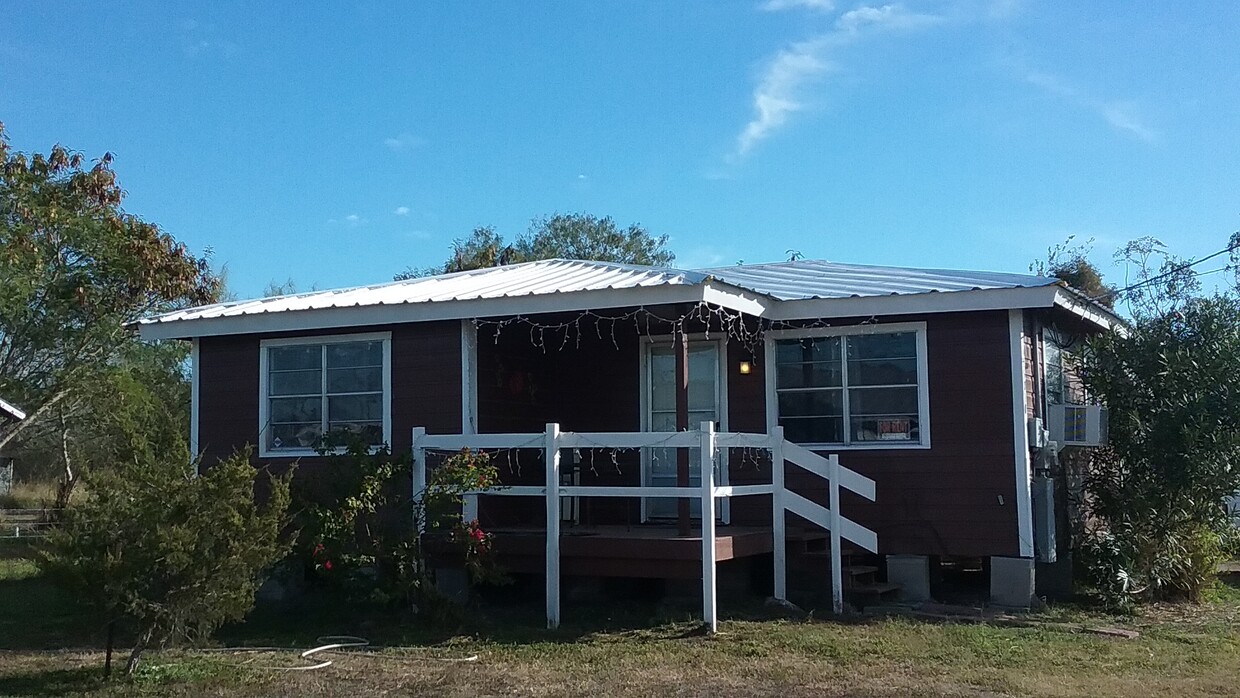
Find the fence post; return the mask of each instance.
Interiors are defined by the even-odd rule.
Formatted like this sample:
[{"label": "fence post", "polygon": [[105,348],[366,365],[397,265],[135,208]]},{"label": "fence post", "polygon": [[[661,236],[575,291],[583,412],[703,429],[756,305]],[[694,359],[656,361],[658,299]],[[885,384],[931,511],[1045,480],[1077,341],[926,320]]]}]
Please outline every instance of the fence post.
[{"label": "fence post", "polygon": [[703,604],[703,620],[713,634],[718,629],[716,564],[715,478],[714,467],[716,444],[713,421],[703,421],[700,426],[701,520]]},{"label": "fence post", "polygon": [[832,454],[828,458],[830,519],[831,573],[833,610],[836,615],[843,613],[843,584],[841,522],[842,518],[840,510],[839,465],[838,455]]},{"label": "fence post", "polygon": [[772,488],[772,525],[774,566],[773,573],[774,584],[773,595],[776,599],[786,600],[787,596],[786,538],[785,481],[785,463],[783,454],[784,430],[783,426],[775,426],[771,434]]},{"label": "fence post", "polygon": [[546,424],[545,440],[546,488],[545,496],[546,516],[546,602],[547,628],[552,629],[558,627],[560,620],[560,500],[559,496],[560,474],[559,438],[560,428],[558,423]]},{"label": "fence post", "polygon": [[425,427],[414,427],[412,433],[412,451],[413,455],[412,474],[413,523],[416,529],[415,533],[419,535],[425,532],[426,521],[424,512],[419,516],[423,497],[427,482],[426,463],[426,455],[424,446],[422,445],[426,432]]}]

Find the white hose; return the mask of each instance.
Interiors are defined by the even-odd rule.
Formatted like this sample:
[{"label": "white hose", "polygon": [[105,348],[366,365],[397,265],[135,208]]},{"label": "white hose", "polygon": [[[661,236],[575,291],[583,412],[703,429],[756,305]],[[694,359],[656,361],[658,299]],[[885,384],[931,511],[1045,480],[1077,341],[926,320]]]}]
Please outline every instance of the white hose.
[{"label": "white hose", "polygon": [[[390,659],[403,659],[407,657],[380,654],[372,650],[391,649],[413,650],[427,648],[407,647],[385,647],[372,646],[367,639],[355,636],[340,635],[342,636],[322,636],[316,639],[318,646],[303,651],[298,654],[300,659],[311,661],[316,654],[344,650],[360,650],[357,652],[349,652],[345,654],[362,654],[361,650],[367,648],[373,651],[365,652],[366,656]],[[327,658],[312,664],[299,666],[276,666],[254,665],[247,662],[237,665],[249,668],[279,671],[307,671],[323,669],[332,665],[333,661]],[[225,647],[206,650],[211,652],[228,653],[286,652],[291,649],[283,647]],[[479,655],[475,654],[465,657],[431,657],[436,661],[460,663],[479,661]]]}]

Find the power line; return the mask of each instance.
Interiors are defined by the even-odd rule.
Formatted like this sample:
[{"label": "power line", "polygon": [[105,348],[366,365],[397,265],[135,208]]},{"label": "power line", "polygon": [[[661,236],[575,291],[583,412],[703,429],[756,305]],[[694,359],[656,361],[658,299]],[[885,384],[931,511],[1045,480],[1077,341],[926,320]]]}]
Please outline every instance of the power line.
[{"label": "power line", "polygon": [[[1098,301],[1110,297],[1117,297],[1123,294],[1161,280],[1209,260],[1234,251],[1240,250],[1240,242],[1238,242],[1200,259],[1183,264],[1168,271],[1123,288],[1110,291],[1089,299],[1091,301]],[[1223,267],[1202,273],[1196,276],[1201,276],[1225,270],[1231,267]]]}]

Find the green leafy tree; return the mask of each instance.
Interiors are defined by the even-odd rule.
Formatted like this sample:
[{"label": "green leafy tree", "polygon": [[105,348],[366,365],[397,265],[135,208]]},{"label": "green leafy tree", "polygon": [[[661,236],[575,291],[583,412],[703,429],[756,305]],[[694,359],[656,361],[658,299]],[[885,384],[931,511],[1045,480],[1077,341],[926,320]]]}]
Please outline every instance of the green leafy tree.
[{"label": "green leafy tree", "polygon": [[526,233],[511,244],[507,244],[502,235],[489,226],[476,228],[470,236],[453,241],[453,256],[442,265],[418,269],[410,268],[395,276],[397,280],[555,258],[603,261],[652,266],[671,266],[675,260],[675,254],[667,247],[668,235],[655,236],[636,223],[621,229],[611,217],[598,217],[587,214],[559,214],[534,220]]},{"label": "green leafy tree", "polygon": [[108,669],[116,623],[128,620],[136,626],[137,637],[126,666],[126,674],[133,674],[144,651],[153,644],[204,638],[225,622],[239,620],[252,608],[262,573],[286,553],[290,545],[286,531],[290,473],[276,478],[251,466],[248,453],[237,454],[194,478],[187,473],[184,451],[94,470],[86,477],[92,495],[66,509],[60,526],[49,536],[47,550],[40,563],[51,578],[94,606],[109,623]]},{"label": "green leafy tree", "polygon": [[220,287],[205,258],[195,257],[169,235],[121,208],[125,193],[118,184],[110,153],[86,167],[82,155],[55,145],[47,155],[13,151],[0,124],[0,394],[26,407],[28,419],[0,432],[1,449],[23,432],[52,422],[69,426],[80,410],[67,409],[65,400],[112,368],[135,339],[127,324],[148,313],[214,301]]},{"label": "green leafy tree", "polygon": [[1089,394],[1109,407],[1109,445],[1095,453],[1084,483],[1094,526],[1081,546],[1091,579],[1110,602],[1122,604],[1134,599],[1196,598],[1216,577],[1217,565],[1235,538],[1235,530],[1224,505],[1227,498],[1240,490],[1240,313],[1240,299],[1234,290],[1208,297],[1199,296],[1201,285],[1192,262],[1174,258],[1159,241],[1147,238],[1131,242],[1119,254],[1135,268],[1123,297],[1133,315],[1128,326],[1091,339],[1083,355],[1082,377]]}]

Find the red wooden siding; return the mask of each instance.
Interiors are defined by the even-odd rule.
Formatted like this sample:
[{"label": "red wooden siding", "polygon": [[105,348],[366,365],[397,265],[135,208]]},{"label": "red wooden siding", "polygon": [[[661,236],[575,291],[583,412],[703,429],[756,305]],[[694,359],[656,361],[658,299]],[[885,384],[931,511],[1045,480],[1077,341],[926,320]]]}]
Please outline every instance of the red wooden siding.
[{"label": "red wooden siding", "polygon": [[[844,514],[877,531],[882,552],[965,555],[1013,555],[1018,554],[1011,402],[1012,393],[1007,311],[900,317],[899,322],[919,320],[927,322],[931,450],[841,451],[840,462],[876,480],[878,501],[873,504],[846,494],[843,501]],[[601,332],[583,323],[580,339],[549,333],[542,337],[545,348],[520,324],[507,327],[498,340],[484,327],[478,337],[479,427],[482,432],[518,431],[539,432],[551,420],[572,431],[636,431],[640,424],[639,332],[630,324]],[[412,426],[425,426],[432,434],[461,431],[460,323],[451,321],[346,330],[350,332],[392,330],[392,394],[393,447],[407,450]],[[211,460],[258,439],[259,336],[202,338],[200,348],[200,442]],[[728,343],[729,427],[735,431],[766,431],[764,366],[738,341]],[[639,483],[639,454],[584,451],[563,454],[564,470],[579,469],[582,484],[614,485]],[[485,525],[510,524],[541,525],[543,504],[534,498],[487,498],[479,512]],[[637,524],[637,500],[597,499],[582,502],[582,524]],[[531,451],[518,458],[501,453],[496,459],[506,484],[543,482],[542,455]],[[734,484],[770,481],[770,461],[733,451],[729,476]],[[767,525],[770,502],[753,497],[733,499],[732,522],[739,525]],[[794,467],[788,471],[790,486],[819,501],[826,501],[823,484]],[[316,459],[302,459],[303,476],[315,477]],[[753,373],[740,376],[737,367],[740,360],[754,360]]]}]

